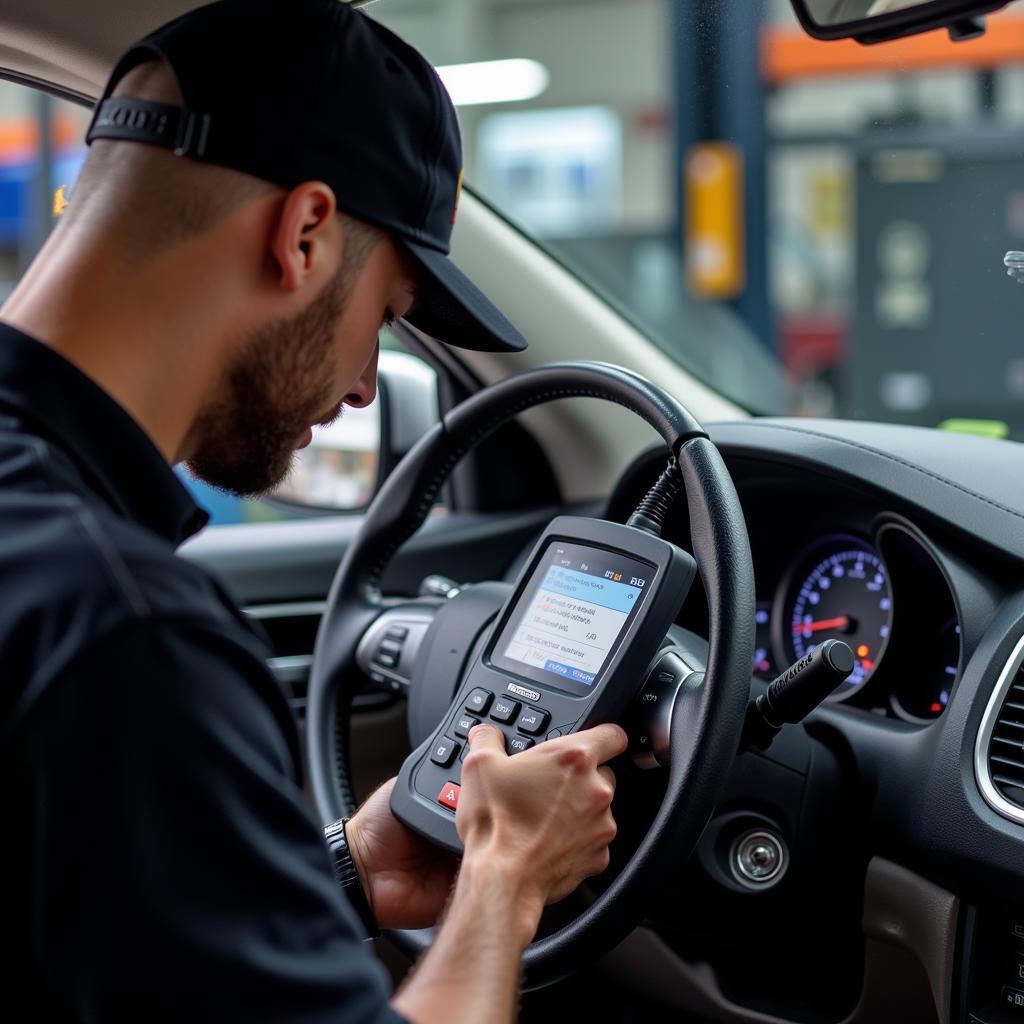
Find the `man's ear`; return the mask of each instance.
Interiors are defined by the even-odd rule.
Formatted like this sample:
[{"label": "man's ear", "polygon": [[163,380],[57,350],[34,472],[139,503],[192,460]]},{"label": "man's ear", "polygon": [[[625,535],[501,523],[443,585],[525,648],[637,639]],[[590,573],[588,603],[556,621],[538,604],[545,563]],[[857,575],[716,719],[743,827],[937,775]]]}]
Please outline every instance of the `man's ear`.
[{"label": "man's ear", "polygon": [[338,257],[332,254],[328,239],[337,239],[340,233],[335,215],[337,207],[333,190],[325,183],[312,181],[303,183],[288,192],[283,201],[278,218],[272,229],[271,252],[277,266],[280,286],[287,291],[295,291],[311,281],[318,284],[332,273]]}]

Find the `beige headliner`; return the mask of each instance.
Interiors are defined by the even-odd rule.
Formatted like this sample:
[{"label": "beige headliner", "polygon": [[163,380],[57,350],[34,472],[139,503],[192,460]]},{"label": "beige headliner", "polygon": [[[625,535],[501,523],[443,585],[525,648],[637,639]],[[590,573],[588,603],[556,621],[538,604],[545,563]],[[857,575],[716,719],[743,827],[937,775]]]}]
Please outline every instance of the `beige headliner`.
[{"label": "beige headliner", "polygon": [[120,52],[136,38],[186,10],[203,4],[198,0],[44,0],[0,0],[0,67],[20,75],[50,83],[74,93],[94,98],[100,93],[108,73]]},{"label": "beige headliner", "polygon": [[[91,97],[99,96],[108,73],[119,54],[134,40],[186,10],[203,5],[210,0],[44,0],[0,0],[0,68],[34,79],[54,84],[69,91]],[[355,0],[354,6],[362,6],[370,0]]]}]

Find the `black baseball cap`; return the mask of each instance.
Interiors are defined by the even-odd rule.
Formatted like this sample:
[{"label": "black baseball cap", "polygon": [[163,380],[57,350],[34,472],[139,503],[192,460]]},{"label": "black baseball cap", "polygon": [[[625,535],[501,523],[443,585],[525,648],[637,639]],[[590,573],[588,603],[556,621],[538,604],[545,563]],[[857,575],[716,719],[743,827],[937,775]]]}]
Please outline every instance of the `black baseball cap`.
[{"label": "black baseball cap", "polygon": [[[428,334],[458,347],[488,351],[522,351],[527,342],[511,323],[448,258],[462,180],[461,142],[454,105],[432,66],[421,54],[387,29],[339,0],[222,0],[185,13],[130,47],[117,63],[97,107],[86,138],[135,141],[169,148],[180,156],[232,168],[288,188],[313,179],[330,184],[342,211],[386,230],[413,259],[420,270],[417,306],[407,320]],[[164,61],[177,80],[182,107],[110,95],[124,75],[135,66],[155,58]]]}]

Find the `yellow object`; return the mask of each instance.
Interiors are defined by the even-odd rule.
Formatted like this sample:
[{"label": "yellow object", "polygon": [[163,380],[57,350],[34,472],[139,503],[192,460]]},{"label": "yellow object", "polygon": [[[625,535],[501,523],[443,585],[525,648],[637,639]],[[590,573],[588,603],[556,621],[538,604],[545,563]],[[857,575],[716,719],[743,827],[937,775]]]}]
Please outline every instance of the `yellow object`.
[{"label": "yellow object", "polygon": [[686,274],[693,293],[705,298],[726,299],[737,297],[745,286],[744,251],[743,158],[737,147],[723,142],[705,142],[690,147],[684,160],[684,189]]},{"label": "yellow object", "polygon": [[68,203],[67,190],[67,186],[63,185],[56,189],[54,195],[52,211],[55,217],[59,217],[64,213]]},{"label": "yellow object", "polygon": [[809,226],[823,239],[844,240],[851,236],[850,209],[852,194],[852,176],[844,169],[833,165],[815,169],[807,178],[809,197]]}]

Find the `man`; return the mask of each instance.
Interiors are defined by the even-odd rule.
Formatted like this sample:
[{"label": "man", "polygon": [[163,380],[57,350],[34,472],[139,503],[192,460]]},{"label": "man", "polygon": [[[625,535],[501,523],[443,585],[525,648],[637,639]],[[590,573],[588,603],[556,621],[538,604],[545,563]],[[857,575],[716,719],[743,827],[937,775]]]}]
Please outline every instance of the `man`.
[{"label": "man", "polygon": [[389,1006],[385,979],[364,945],[358,917],[337,885],[320,828],[303,807],[296,729],[265,663],[267,650],[214,580],[172,551],[204,521],[169,467],[184,461],[203,479],[240,493],[262,493],[280,479],[313,426],[374,398],[378,328],[401,316],[452,343],[509,350],[525,344],[507,321],[445,258],[458,194],[460,151],[453,109],[429,64],[392,34],[333,0],[228,0],[183,16],[128,51],[116,68],[90,130],[91,149],[65,217],[0,313],[0,654],[3,674],[0,749],[8,796],[2,859],[6,934],[19,939],[5,954],[6,1004],[32,1007],[32,1020],[348,1021],[485,1022],[512,1018],[519,961],[545,906],[607,866],[614,778],[605,762],[624,751],[625,736],[611,724],[507,758],[498,731],[480,726],[471,735],[457,823],[466,851],[453,889],[453,864],[391,817],[386,785],[349,822],[344,836],[357,910],[379,927],[420,927],[444,918],[433,948]]}]

